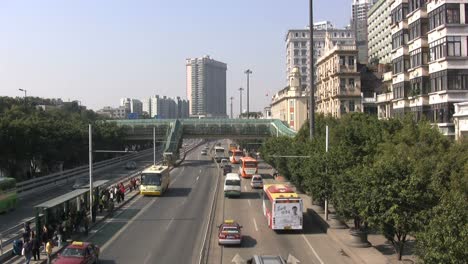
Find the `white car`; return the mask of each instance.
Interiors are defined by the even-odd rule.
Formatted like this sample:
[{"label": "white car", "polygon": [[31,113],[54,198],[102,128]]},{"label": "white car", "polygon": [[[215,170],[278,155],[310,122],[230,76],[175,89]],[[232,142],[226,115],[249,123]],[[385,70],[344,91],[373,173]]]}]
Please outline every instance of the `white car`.
[{"label": "white car", "polygon": [[229,164],[229,163],[228,159],[225,159],[225,158],[221,160],[220,167],[223,168],[224,166]]},{"label": "white car", "polygon": [[261,175],[257,174],[255,174],[254,176],[253,174],[250,184],[252,189],[257,188],[263,188],[263,180]]}]

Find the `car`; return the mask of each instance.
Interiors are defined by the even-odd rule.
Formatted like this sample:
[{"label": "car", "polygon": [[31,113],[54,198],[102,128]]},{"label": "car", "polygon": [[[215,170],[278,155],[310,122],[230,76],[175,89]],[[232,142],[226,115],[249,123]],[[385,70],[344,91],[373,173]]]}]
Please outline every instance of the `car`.
[{"label": "car", "polygon": [[223,167],[223,175],[227,175],[225,174],[230,173],[232,172],[232,166],[229,164],[225,165]]},{"label": "car", "polygon": [[247,261],[247,264],[287,264],[286,260],[282,257],[280,256],[266,255],[260,256],[262,255],[254,255],[252,258]]},{"label": "car", "polygon": [[201,153],[201,155],[207,155],[207,151],[206,150],[202,150]]},{"label": "car", "polygon": [[232,220],[225,220],[222,224],[218,226],[219,230],[218,231],[218,244],[221,245],[241,245],[242,240],[242,236],[241,231],[242,226],[237,223],[236,221]]},{"label": "car", "polygon": [[74,189],[78,189],[83,188],[89,185],[89,178],[87,177],[80,177],[75,180],[75,182],[72,187]]},{"label": "car", "polygon": [[251,188],[255,189],[253,188],[263,188],[263,180],[261,175],[257,174],[256,174],[254,175],[253,175],[250,183],[251,187]]},{"label": "car", "polygon": [[86,242],[74,241],[69,245],[59,254],[57,258],[54,262],[54,264],[78,264],[99,263],[99,255],[100,251],[99,247],[92,243]]},{"label": "car", "polygon": [[130,170],[135,170],[137,166],[136,167],[136,162],[134,161],[128,161],[125,166],[125,169]]},{"label": "car", "polygon": [[228,159],[224,158],[222,160],[221,158],[220,167],[222,168],[226,165],[230,164],[229,163]]}]

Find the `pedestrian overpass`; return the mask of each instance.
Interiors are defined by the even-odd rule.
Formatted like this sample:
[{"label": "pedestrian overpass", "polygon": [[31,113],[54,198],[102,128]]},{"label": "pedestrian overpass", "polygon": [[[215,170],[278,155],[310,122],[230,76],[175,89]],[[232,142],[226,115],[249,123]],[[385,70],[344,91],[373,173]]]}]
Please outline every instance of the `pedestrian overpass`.
[{"label": "pedestrian overpass", "polygon": [[137,119],[133,120],[108,120],[105,122],[114,123],[125,128],[126,135],[126,139],[130,141],[152,141],[154,132],[157,141],[164,143],[164,153],[172,153],[173,157],[178,157],[178,152],[181,146],[183,138],[207,138],[211,139],[218,138],[247,139],[258,139],[270,137],[286,136],[291,137],[295,136],[296,132],[288,127],[281,121],[277,119],[167,119],[163,120],[153,119]]}]

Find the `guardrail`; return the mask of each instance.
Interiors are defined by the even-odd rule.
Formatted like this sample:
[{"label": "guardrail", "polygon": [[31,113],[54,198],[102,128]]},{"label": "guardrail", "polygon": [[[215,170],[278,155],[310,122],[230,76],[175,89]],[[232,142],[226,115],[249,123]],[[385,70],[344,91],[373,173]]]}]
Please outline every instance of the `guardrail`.
[{"label": "guardrail", "polygon": [[[85,173],[89,175],[89,165],[85,165],[75,168],[55,173],[37,178],[17,183],[16,185],[17,191],[19,197],[25,196],[29,194],[39,192],[49,188],[54,187],[68,183],[69,180],[73,180],[77,176]],[[153,149],[148,149],[139,152],[130,154],[123,156],[94,163],[92,169],[97,170],[126,161],[144,155],[151,153]]]},{"label": "guardrail", "polygon": [[[3,261],[8,258],[8,254],[12,255],[11,254],[11,249],[9,247],[13,242],[13,241],[22,237],[22,230],[24,222],[31,222],[31,229],[34,230],[35,226],[35,217],[31,217],[31,218],[24,220],[19,224],[12,227],[0,233],[0,261]],[[119,178],[113,180],[109,182],[102,186],[102,188],[107,188],[112,185],[122,182],[128,183],[131,178],[135,177],[141,173],[147,166],[143,168],[135,172],[133,172],[129,175],[123,176]],[[197,142],[181,151],[181,154],[185,155],[192,150],[202,144],[202,140],[201,142]],[[161,155],[157,161],[161,163]],[[10,249],[4,251],[5,247]],[[126,192],[130,191],[127,187]],[[152,149],[148,150],[152,152]],[[125,156],[129,157],[130,155]]]}]

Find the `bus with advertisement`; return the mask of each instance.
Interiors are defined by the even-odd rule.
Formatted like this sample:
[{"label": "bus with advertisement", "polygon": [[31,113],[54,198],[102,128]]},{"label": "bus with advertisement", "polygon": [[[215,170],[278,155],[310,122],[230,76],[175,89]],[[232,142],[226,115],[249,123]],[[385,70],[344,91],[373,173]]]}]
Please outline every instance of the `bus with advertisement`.
[{"label": "bus with advertisement", "polygon": [[258,164],[257,160],[251,157],[242,157],[240,159],[239,174],[244,178],[250,178],[253,176],[251,175],[257,174],[258,170]]},{"label": "bus with advertisement", "polygon": [[239,150],[238,151],[237,149],[232,151],[232,155],[230,157],[230,162],[233,164],[239,164],[240,162],[242,157],[244,156],[243,151]]},{"label": "bus with advertisement", "polygon": [[152,195],[161,196],[168,189],[170,181],[169,168],[168,166],[154,165],[142,171],[141,175],[140,188],[140,194],[144,196],[147,195]]},{"label": "bus with advertisement", "polygon": [[0,177],[0,213],[4,213],[14,209],[16,208],[17,200],[16,183],[16,179],[12,178]]},{"label": "bus with advertisement", "polygon": [[269,227],[274,230],[303,230],[303,201],[292,188],[291,186],[280,184],[265,184],[263,190],[263,212],[266,218]]}]

